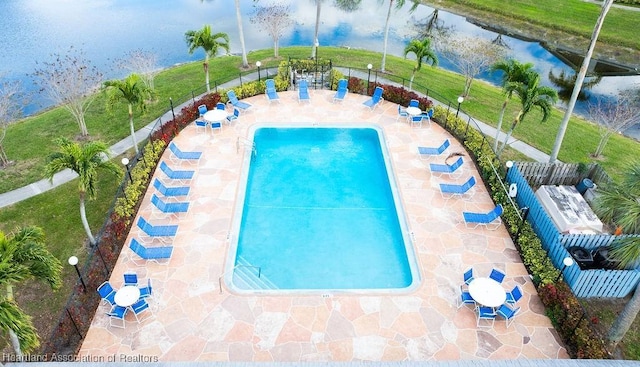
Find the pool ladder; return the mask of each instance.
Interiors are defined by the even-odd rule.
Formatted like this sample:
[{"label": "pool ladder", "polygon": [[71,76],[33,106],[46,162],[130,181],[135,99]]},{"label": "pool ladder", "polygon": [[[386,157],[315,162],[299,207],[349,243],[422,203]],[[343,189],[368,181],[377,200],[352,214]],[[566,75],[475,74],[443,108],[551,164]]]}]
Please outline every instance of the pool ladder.
[{"label": "pool ladder", "polygon": [[254,142],[248,139],[242,137],[238,137],[236,143],[236,150],[239,154],[241,146],[242,147],[250,147],[251,149],[252,159],[256,158],[257,156],[257,150],[256,146]]}]

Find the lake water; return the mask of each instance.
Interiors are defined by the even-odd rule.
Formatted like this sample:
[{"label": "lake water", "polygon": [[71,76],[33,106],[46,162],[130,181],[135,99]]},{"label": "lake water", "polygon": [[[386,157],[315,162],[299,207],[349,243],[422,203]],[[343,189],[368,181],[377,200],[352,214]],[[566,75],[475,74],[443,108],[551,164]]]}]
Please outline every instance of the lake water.
[{"label": "lake water", "polygon": [[[25,89],[34,91],[30,75],[36,69],[36,61],[50,61],[52,53],[64,53],[71,46],[84,50],[88,58],[104,72],[106,78],[124,77],[125,71],[114,69],[114,61],[123,57],[128,51],[139,49],[153,52],[158,55],[159,66],[165,67],[180,63],[203,59],[201,50],[189,56],[184,38],[185,31],[199,29],[205,24],[211,24],[214,31],[229,33],[232,53],[240,53],[234,4],[231,0],[218,0],[202,2],[198,0],[97,0],[85,1],[63,0],[1,0],[0,5],[0,38],[3,42],[0,58],[0,77],[12,80],[21,80]],[[382,6],[366,6],[354,13],[345,13],[333,7],[330,0],[322,8],[319,40],[321,56],[323,46],[343,46],[381,51],[387,2]],[[508,44],[514,57],[523,62],[532,62],[543,77],[543,83],[552,86],[547,77],[550,69],[557,75],[563,70],[571,72],[571,68],[536,42],[526,42],[503,35],[502,40]],[[312,45],[316,10],[314,1],[289,1],[295,23],[281,39],[281,46]],[[412,21],[423,19],[432,14],[433,8],[421,6],[411,15],[408,6],[393,12],[388,49],[389,54],[401,56],[406,43],[417,34]],[[272,47],[271,39],[260,27],[251,23],[248,17],[253,9],[253,1],[242,0],[242,9],[246,48],[248,52]],[[615,95],[617,91],[640,83],[640,76],[604,77],[600,83],[591,89],[592,98]],[[440,11],[440,20],[463,34],[495,39],[497,34],[467,22],[463,17]],[[45,101],[31,103],[24,112],[30,114],[50,104]],[[499,75],[484,74],[479,77],[493,83],[499,83]],[[587,104],[583,102],[576,107],[576,113],[585,113]],[[453,69],[452,65],[441,57],[440,67]],[[369,63],[379,65],[380,60],[362,60],[363,67]]]}]

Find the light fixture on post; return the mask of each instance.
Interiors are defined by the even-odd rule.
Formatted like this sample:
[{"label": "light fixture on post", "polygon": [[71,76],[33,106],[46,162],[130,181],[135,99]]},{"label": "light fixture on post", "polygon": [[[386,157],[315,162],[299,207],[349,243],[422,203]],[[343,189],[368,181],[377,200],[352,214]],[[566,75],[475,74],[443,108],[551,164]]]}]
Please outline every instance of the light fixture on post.
[{"label": "light fixture on post", "polygon": [[463,103],[464,99],[464,97],[463,96],[459,96],[457,99],[458,105],[456,114],[456,118],[457,120],[460,108],[461,103]]},{"label": "light fixture on post", "polygon": [[508,173],[513,166],[514,164],[514,162],[510,160],[508,161],[507,161],[505,165],[506,165],[507,171],[506,169],[505,180],[506,181]]},{"label": "light fixture on post", "polygon": [[258,74],[258,81],[262,80],[261,79],[261,76],[260,71],[261,63],[262,62],[258,61],[256,63]]},{"label": "light fixture on post", "polygon": [[373,66],[372,64],[368,64],[367,67],[368,71],[367,88],[367,93],[369,93],[370,83],[370,78],[371,70]]},{"label": "light fixture on post", "polygon": [[563,259],[563,267],[558,276],[555,280],[555,282],[557,282],[563,274],[566,268],[572,266],[574,263],[574,261],[572,257],[568,256]]},{"label": "light fixture on post", "polygon": [[68,263],[73,266],[74,266],[80,281],[83,287],[84,292],[86,293],[86,286],[81,274],[77,265],[79,260],[78,259],[76,256],[71,256],[70,258],[69,256]]},{"label": "light fixture on post", "polygon": [[132,184],[132,178],[129,169],[129,159],[125,157],[123,159],[122,157],[121,163],[125,166],[126,172],[127,175],[131,184]]}]

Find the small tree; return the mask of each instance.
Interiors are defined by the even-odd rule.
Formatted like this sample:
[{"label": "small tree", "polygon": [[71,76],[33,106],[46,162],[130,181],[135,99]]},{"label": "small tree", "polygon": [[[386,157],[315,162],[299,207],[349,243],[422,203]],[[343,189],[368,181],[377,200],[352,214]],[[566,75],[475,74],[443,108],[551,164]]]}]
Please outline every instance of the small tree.
[{"label": "small tree", "polygon": [[196,49],[201,48],[205,51],[205,59],[203,65],[205,77],[207,92],[210,92],[209,73],[209,59],[216,56],[220,48],[224,49],[227,52],[229,52],[229,36],[225,33],[220,32],[213,34],[210,25],[205,25],[201,30],[191,31],[187,31],[185,34],[185,39],[188,46],[188,51],[191,55]]},{"label": "small tree", "polygon": [[16,81],[12,82],[8,81],[3,81],[0,85],[0,167],[4,167],[10,164],[9,160],[4,147],[4,139],[5,139],[8,126],[22,114],[20,102],[18,100],[20,92],[20,83]]},{"label": "small tree", "polygon": [[593,156],[597,158],[601,156],[603,151],[611,136],[615,133],[626,129],[640,122],[640,98],[636,95],[637,91],[625,90],[619,93],[617,101],[611,100],[598,99],[598,103],[589,105],[589,114],[592,120],[597,121],[601,137]]},{"label": "small tree", "polygon": [[461,74],[465,75],[465,84],[462,96],[468,97],[472,83],[476,76],[487,70],[498,61],[504,58],[506,50],[502,47],[493,43],[489,40],[476,37],[457,36],[459,37],[442,38],[439,47],[442,56],[454,64]]},{"label": "small tree", "polygon": [[285,30],[295,23],[291,16],[291,5],[275,4],[263,6],[256,6],[253,14],[250,18],[250,21],[263,27],[272,38],[274,46],[274,57],[278,57],[279,40],[283,35]]},{"label": "small tree", "polygon": [[139,49],[137,50],[131,51],[125,55],[125,57],[117,62],[118,67],[132,73],[138,74],[147,89],[153,94],[155,90],[154,81],[155,77],[161,69],[158,66],[158,55],[152,52]]},{"label": "small tree", "polygon": [[102,73],[85,58],[84,53],[71,47],[65,55],[53,54],[54,62],[42,62],[42,68],[37,69],[33,74],[41,92],[45,93],[52,102],[65,108],[75,119],[83,136],[88,136],[88,132],[85,121],[85,113],[95,98],[95,92],[99,89],[102,79]]},{"label": "small tree", "polygon": [[423,61],[427,62],[431,62],[432,67],[438,65],[438,60],[437,56],[435,52],[431,47],[431,42],[429,38],[426,38],[421,40],[413,40],[405,47],[404,52],[405,59],[409,53],[413,53],[416,56],[417,62],[413,69],[410,81],[409,88],[411,90],[416,71],[420,71]]}]

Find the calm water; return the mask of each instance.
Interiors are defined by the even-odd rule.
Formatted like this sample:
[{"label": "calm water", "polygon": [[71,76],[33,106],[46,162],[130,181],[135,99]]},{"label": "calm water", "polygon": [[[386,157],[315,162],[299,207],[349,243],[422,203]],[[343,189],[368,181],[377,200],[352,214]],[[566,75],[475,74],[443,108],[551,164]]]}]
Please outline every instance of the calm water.
[{"label": "calm water", "polygon": [[242,212],[242,221],[238,237],[237,256],[254,266],[259,266],[263,275],[281,289],[389,289],[406,288],[414,283],[406,249],[399,218],[392,188],[377,130],[372,128],[315,128],[261,128],[256,130],[254,137],[258,153],[250,164]]},{"label": "calm water", "polygon": [[[121,58],[130,50],[142,49],[156,53],[161,67],[204,58],[201,51],[189,56],[184,39],[184,31],[201,28],[205,24],[212,24],[214,31],[227,32],[231,39],[231,52],[240,53],[234,5],[230,0],[202,2],[198,0],[97,0],[85,1],[63,0],[2,0],[0,4],[0,37],[3,41],[0,56],[0,77],[23,80],[25,89],[34,90],[29,75],[36,67],[36,61],[50,61],[52,53],[64,53],[71,45],[83,49],[90,60],[104,72],[106,78],[124,77],[125,71],[114,69],[114,60]],[[366,6],[354,13],[344,13],[334,8],[329,1],[322,7],[320,45],[345,46],[381,51],[382,46],[385,6]],[[515,57],[524,62],[533,62],[544,78],[544,83],[550,85],[547,78],[550,69],[557,75],[562,70],[572,70],[537,43],[521,41],[507,36],[502,36]],[[422,5],[412,14],[408,13],[409,5],[394,12],[389,41],[389,53],[401,56],[405,45],[416,34],[412,21],[426,18],[434,10]],[[295,24],[282,38],[281,45],[311,45],[315,20],[315,6],[312,1],[290,1]],[[272,45],[270,38],[248,19],[254,2],[242,0],[243,20],[247,51],[268,48]],[[640,76],[624,77],[605,77],[592,91],[594,96],[609,96],[624,88],[640,83]],[[440,11],[440,18],[447,25],[464,34],[472,34],[495,40],[497,34],[468,23],[464,18]],[[36,98],[34,103],[27,107],[25,113],[32,113],[49,104]],[[500,78],[496,75],[482,75],[483,79],[496,83]],[[379,64],[380,60],[362,60],[363,68],[367,63]],[[442,58],[441,67],[452,69],[451,65]],[[585,103],[576,109],[585,112]]]}]

